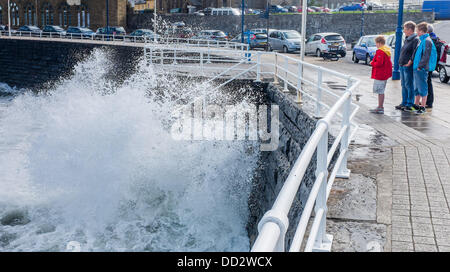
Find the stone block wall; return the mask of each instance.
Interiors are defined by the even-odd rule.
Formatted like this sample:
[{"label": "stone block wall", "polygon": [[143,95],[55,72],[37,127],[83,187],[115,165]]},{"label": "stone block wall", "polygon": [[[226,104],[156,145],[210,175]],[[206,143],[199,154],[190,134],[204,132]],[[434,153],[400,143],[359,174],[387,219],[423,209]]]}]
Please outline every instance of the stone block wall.
[{"label": "stone block wall", "polygon": [[[307,17],[307,36],[320,32],[337,32],[344,36],[347,42],[350,43],[359,39],[362,25],[364,29],[363,34],[365,35],[378,34],[386,32],[395,31],[397,24],[397,14],[393,13],[364,13],[364,22],[361,13],[338,13],[336,14],[309,14]],[[188,26],[195,30],[206,29],[215,29],[222,30],[232,36],[238,34],[241,30],[241,16],[235,16],[208,16],[179,15],[163,15],[161,18],[167,22],[176,22],[183,21]],[[293,29],[300,32],[301,28],[301,14],[290,14],[286,15],[270,15],[270,28],[277,29]],[[153,14],[129,14],[127,18],[127,25],[130,30],[138,28],[148,28],[153,29],[152,18]],[[413,13],[404,13],[404,21],[410,20],[417,23],[425,21],[428,22],[434,22],[434,13],[430,12],[423,13],[419,12]],[[267,28],[267,20],[257,15],[246,15],[245,20],[246,28]]]},{"label": "stone block wall", "polygon": [[37,40],[15,39],[0,38],[0,81],[12,86],[36,89],[71,75],[74,66],[95,48],[103,47],[108,49],[115,68],[110,71],[111,79],[120,81],[123,80],[135,70],[135,61],[143,55],[143,47],[112,45],[106,45],[90,43],[68,42],[53,41],[49,39],[45,40]]}]

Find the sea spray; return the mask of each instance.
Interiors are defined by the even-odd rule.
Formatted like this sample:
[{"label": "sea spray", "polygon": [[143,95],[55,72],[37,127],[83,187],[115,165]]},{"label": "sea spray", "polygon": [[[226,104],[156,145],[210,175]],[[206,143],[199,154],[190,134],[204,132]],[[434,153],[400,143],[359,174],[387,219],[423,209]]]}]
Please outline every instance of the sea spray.
[{"label": "sea spray", "polygon": [[23,224],[12,225],[0,224],[0,251],[65,251],[71,241],[79,243],[82,251],[249,251],[249,243],[245,227],[248,215],[247,204],[252,174],[257,162],[256,143],[241,141],[174,141],[165,125],[170,119],[174,98],[181,96],[185,102],[208,94],[208,87],[201,83],[187,80],[182,82],[169,75],[155,75],[150,66],[140,63],[136,73],[119,86],[106,80],[109,62],[106,53],[96,49],[90,57],[76,66],[72,77],[64,80],[50,90],[36,94],[30,91],[19,94],[1,110],[0,121],[0,219],[12,213],[22,220]]}]

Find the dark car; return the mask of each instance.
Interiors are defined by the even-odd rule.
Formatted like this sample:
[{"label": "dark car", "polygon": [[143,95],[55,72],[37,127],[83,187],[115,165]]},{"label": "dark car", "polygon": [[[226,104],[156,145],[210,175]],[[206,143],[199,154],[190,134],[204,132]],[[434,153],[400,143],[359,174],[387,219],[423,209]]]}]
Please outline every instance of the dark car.
[{"label": "dark car", "polygon": [[66,35],[66,31],[62,28],[59,26],[48,25],[43,28],[42,33],[43,36],[55,37],[59,37],[64,36]]},{"label": "dark car", "polygon": [[41,35],[42,31],[41,29],[36,26],[28,25],[23,25],[25,26],[21,26],[17,31],[16,34],[21,35],[39,36]]},{"label": "dark car", "polygon": [[98,29],[96,33],[96,38],[99,39],[104,39],[108,40],[113,39],[123,39],[126,34],[125,28],[117,26],[112,26],[110,27],[103,27]]},{"label": "dark car", "polygon": [[[261,48],[265,49],[267,46],[267,35],[263,33],[250,33],[250,35],[246,33],[244,35],[244,43],[250,45],[250,49]],[[241,43],[241,33],[234,38],[230,41],[233,42]]]},{"label": "dark car", "polygon": [[129,39],[132,41],[142,41],[145,39],[150,40],[154,40],[156,37],[157,41],[160,37],[159,35],[154,33],[152,30],[148,29],[138,29],[133,32],[130,35]]},{"label": "dark car", "polygon": [[288,9],[285,8],[279,5],[271,5],[269,9],[270,13],[288,13]]},{"label": "dark car", "polygon": [[95,32],[92,30],[88,28],[78,27],[69,27],[66,32],[66,36],[69,38],[79,38],[84,39],[82,38],[90,39],[95,37]]}]

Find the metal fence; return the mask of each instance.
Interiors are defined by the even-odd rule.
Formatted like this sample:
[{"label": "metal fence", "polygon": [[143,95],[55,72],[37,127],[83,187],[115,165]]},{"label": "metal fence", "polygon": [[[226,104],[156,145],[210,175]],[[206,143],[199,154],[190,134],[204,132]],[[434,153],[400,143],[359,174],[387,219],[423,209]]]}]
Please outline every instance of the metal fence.
[{"label": "metal fence", "polygon": [[[238,50],[247,50],[250,45],[242,43],[209,39],[181,38],[161,36],[157,35],[156,39],[150,36],[115,35],[113,34],[99,34],[95,33],[91,34],[66,33],[48,32],[36,32],[12,30],[11,35],[13,37],[27,37],[55,39],[54,38],[73,40],[111,41],[129,43],[154,43],[160,45],[168,45],[175,46],[180,45],[192,47],[200,47],[223,48]],[[9,31],[0,31],[0,37],[4,36],[9,37]]]}]

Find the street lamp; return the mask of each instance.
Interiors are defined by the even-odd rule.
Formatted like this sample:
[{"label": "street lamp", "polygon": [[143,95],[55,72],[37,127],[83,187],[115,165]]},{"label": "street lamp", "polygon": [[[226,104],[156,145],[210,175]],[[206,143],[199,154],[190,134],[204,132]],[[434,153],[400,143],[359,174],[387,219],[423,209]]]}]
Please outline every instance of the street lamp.
[{"label": "street lamp", "polygon": [[109,0],[106,0],[106,31],[109,31]]},{"label": "street lamp", "polygon": [[403,12],[404,0],[399,0],[398,21],[396,32],[395,54],[394,57],[394,68],[392,78],[392,80],[400,80],[399,61],[400,51],[402,43],[402,32],[403,16]]},{"label": "street lamp", "polygon": [[154,0],[154,36],[153,34],[154,38],[154,42],[156,43],[157,39],[156,40],[157,26],[157,0]]},{"label": "street lamp", "polygon": [[307,0],[302,0],[302,21],[301,30],[302,38],[300,51],[300,55],[301,61],[304,61],[305,50],[306,32],[306,26],[307,8]]},{"label": "street lamp", "polygon": [[245,21],[245,17],[244,19],[245,13],[245,0],[242,0],[242,6],[241,23],[241,43],[244,43],[244,31],[245,25],[244,27]]},{"label": "street lamp", "polygon": [[8,28],[9,36],[11,36],[11,23],[10,8],[10,0],[8,0]]}]

